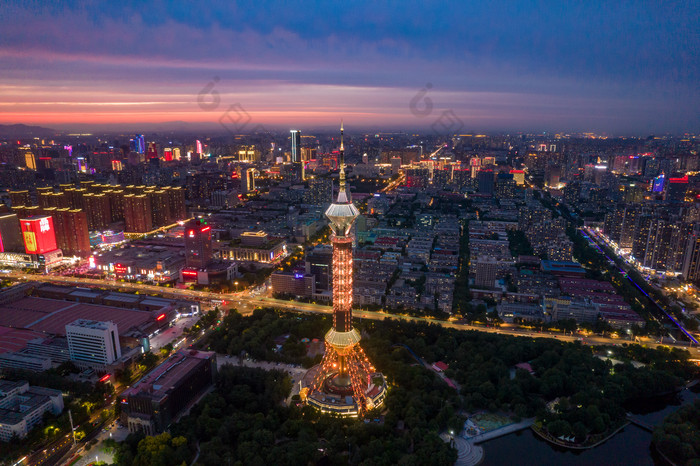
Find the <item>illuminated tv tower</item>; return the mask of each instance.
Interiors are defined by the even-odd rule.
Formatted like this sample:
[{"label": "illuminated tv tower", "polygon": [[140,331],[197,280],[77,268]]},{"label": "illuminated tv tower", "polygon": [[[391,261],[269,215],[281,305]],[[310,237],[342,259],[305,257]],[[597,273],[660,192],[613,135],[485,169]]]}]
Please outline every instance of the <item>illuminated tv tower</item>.
[{"label": "illuminated tv tower", "polygon": [[386,386],[383,376],[375,371],[359,345],[361,337],[359,332],[353,328],[352,311],[353,279],[353,237],[349,230],[360,213],[352,202],[346,187],[343,136],[343,126],[341,121],[341,127],[339,193],[337,199],[325,212],[333,232],[331,239],[333,250],[332,266],[333,288],[333,325],[325,337],[325,354],[309,388],[308,401],[324,411],[334,412],[344,415],[359,415],[366,409],[375,407],[381,404],[385,396]]}]

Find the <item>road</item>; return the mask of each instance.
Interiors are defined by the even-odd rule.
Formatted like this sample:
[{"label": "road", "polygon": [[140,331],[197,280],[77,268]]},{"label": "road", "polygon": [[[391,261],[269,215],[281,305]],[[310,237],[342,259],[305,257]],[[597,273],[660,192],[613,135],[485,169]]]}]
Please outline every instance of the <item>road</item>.
[{"label": "road", "polygon": [[[118,282],[102,279],[93,279],[46,275],[36,275],[12,272],[4,274],[5,278],[33,281],[42,281],[77,286],[88,286],[116,289],[128,290],[136,292],[154,294],[179,299],[190,299],[202,301],[221,300],[244,309],[244,314],[250,313],[255,307],[262,306],[278,308],[292,312],[297,312],[323,314],[332,314],[332,307],[323,305],[289,301],[257,296],[248,296],[246,292],[228,293],[220,293],[171,288],[153,285]],[[426,322],[461,330],[471,330],[508,335],[523,336],[539,338],[556,338],[563,341],[573,342],[579,340],[586,344],[597,345],[613,345],[632,342],[619,338],[613,338],[598,336],[565,335],[558,332],[541,332],[520,328],[513,328],[506,326],[499,328],[478,326],[449,321],[440,320],[428,317],[421,317],[360,310],[353,310],[354,318],[377,320],[392,319],[408,321]],[[653,348],[661,345],[652,340],[643,340],[639,342]],[[679,343],[662,345],[687,348],[687,344]]]},{"label": "road", "polygon": [[403,183],[405,179],[405,174],[402,172],[399,177],[395,180],[390,182],[390,183],[379,191],[382,193],[387,193],[392,191]]}]

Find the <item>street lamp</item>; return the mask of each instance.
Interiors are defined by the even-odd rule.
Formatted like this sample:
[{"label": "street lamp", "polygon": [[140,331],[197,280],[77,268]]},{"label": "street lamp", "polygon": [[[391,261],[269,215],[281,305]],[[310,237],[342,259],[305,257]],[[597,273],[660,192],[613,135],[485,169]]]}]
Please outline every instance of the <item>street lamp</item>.
[{"label": "street lamp", "polygon": [[238,290],[238,286],[239,282],[237,281],[235,281],[234,284],[236,288],[235,289],[237,293]]}]

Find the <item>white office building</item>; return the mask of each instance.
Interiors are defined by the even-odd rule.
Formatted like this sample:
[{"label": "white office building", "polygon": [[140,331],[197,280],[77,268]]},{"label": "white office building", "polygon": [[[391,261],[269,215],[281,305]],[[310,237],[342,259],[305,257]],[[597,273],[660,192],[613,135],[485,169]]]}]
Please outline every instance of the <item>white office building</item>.
[{"label": "white office building", "polygon": [[104,367],[121,358],[118,330],[115,323],[110,321],[106,322],[83,319],[79,319],[70,324],[66,325],[66,333],[71,360],[79,366],[96,367]]}]

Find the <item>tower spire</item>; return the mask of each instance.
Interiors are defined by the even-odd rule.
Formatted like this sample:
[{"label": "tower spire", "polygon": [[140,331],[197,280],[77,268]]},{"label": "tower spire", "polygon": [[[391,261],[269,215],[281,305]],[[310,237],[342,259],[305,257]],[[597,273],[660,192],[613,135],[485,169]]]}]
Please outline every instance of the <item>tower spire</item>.
[{"label": "tower spire", "polygon": [[343,121],[341,117],[340,138],[340,159],[339,163],[340,167],[339,180],[339,199],[341,194],[346,192],[345,168],[344,157],[344,136]]}]

